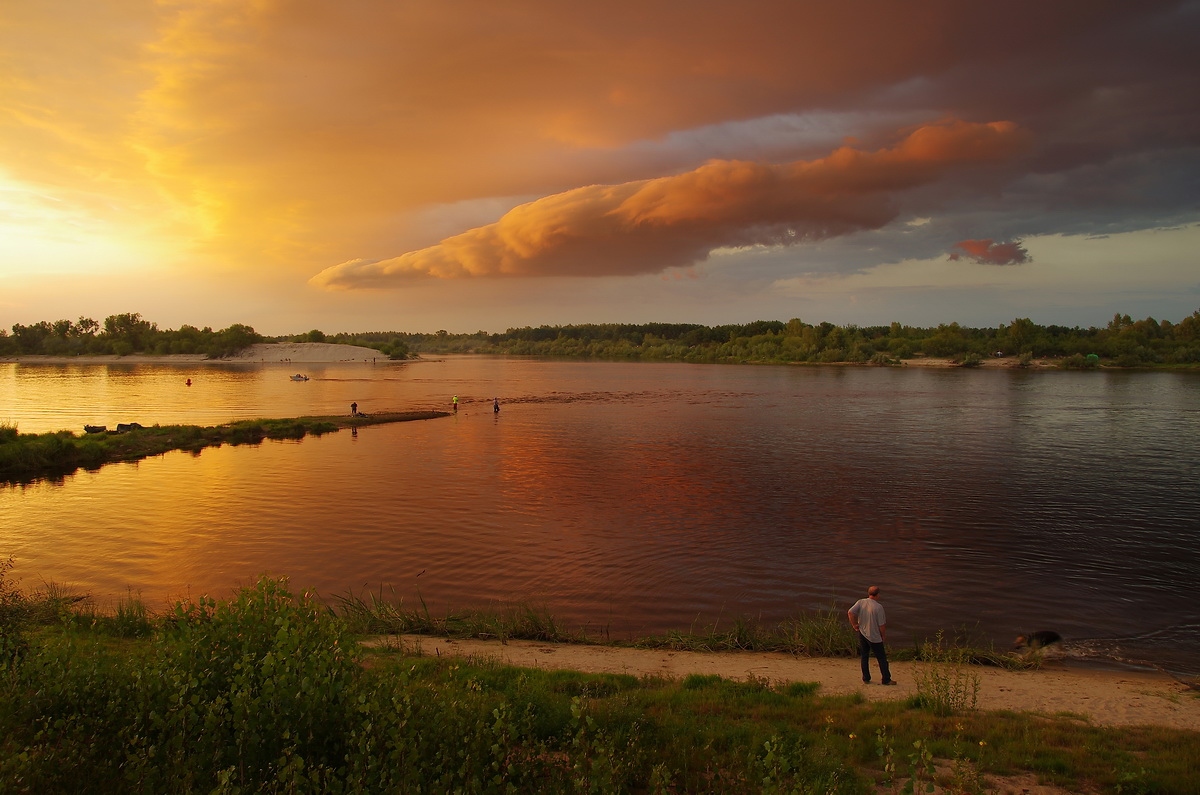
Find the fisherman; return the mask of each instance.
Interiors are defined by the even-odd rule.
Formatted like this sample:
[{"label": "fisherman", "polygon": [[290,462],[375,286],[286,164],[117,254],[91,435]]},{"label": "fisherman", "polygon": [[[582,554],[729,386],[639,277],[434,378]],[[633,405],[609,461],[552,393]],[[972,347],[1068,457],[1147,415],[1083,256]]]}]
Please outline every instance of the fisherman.
[{"label": "fisherman", "polygon": [[498,397],[495,397],[493,404],[493,412],[497,415],[500,411],[500,407],[498,401]]},{"label": "fisherman", "polygon": [[358,406],[357,402],[352,402],[350,408],[351,406],[351,412],[352,416],[358,416]]},{"label": "fisherman", "polygon": [[458,412],[458,396],[455,394],[452,398],[453,411]]}]

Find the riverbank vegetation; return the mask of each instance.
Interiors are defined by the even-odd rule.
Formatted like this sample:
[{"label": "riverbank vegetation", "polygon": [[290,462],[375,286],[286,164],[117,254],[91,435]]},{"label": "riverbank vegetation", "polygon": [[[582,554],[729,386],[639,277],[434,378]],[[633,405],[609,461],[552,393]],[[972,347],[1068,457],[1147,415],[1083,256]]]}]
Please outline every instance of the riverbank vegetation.
[{"label": "riverbank vegetation", "polygon": [[[594,324],[514,328],[498,335],[480,331],[473,334],[390,334],[416,354],[468,353],[536,355],[716,363],[858,363],[893,364],[918,356],[950,358],[970,366],[998,353],[1028,362],[1033,359],[1059,358],[1064,367],[1088,368],[1104,365],[1123,367],[1200,365],[1200,314],[1200,309],[1177,323],[1150,318],[1134,321],[1127,315],[1116,315],[1105,328],[1042,326],[1023,318],[992,328],[969,328],[953,323],[926,329],[893,323],[888,326],[838,326],[828,323],[809,324],[798,319],[710,327],[693,324]],[[356,335],[356,344],[369,345],[371,335]]]},{"label": "riverbank vegetation", "polygon": [[78,434],[68,431],[22,435],[15,426],[0,425],[0,482],[23,483],[42,478],[63,477],[80,469],[95,470],[106,464],[125,461],[134,461],[176,450],[184,450],[198,454],[203,448],[223,445],[257,444],[267,440],[299,440],[308,435],[319,436],[342,428],[449,416],[444,411],[415,411],[359,415],[247,420],[214,426],[175,425],[144,427],[134,424]]},{"label": "riverbank vegetation", "polygon": [[1074,719],[978,712],[965,697],[938,704],[923,694],[904,701],[868,702],[860,696],[823,696],[815,683],[738,682],[699,674],[679,680],[511,668],[489,660],[420,656],[398,644],[370,651],[359,645],[352,622],[308,593],[295,596],[284,581],[265,579],[222,602],[203,597],[156,616],[126,599],[112,615],[52,587],[28,595],[15,588],[8,564],[0,566],[0,788],[7,792],[515,792],[804,792],[837,793],[920,792],[935,783],[948,791],[968,793],[1027,787],[1034,778],[1074,791],[1187,792],[1200,757],[1196,733],[1156,728],[1102,729]]},{"label": "riverbank vegetation", "polygon": [[[526,603],[487,610],[462,610],[434,616],[424,603],[407,606],[393,594],[385,595],[382,588],[377,592],[350,593],[332,598],[334,608],[353,633],[360,635],[403,635],[408,634],[505,640],[520,639],[566,643],[585,643],[613,641],[606,627],[581,627],[572,631],[561,625],[549,611]],[[813,657],[857,657],[858,639],[846,620],[844,609],[833,606],[772,625],[741,615],[700,628],[643,635],[626,641],[634,647],[696,652],[776,652]],[[970,628],[958,628],[946,638],[938,637],[930,644],[891,648],[888,655],[895,660],[946,658],[948,648],[959,662],[1020,670],[1038,666],[1039,658],[1020,657],[1000,651]]]},{"label": "riverbank vegetation", "polygon": [[811,324],[798,319],[712,326],[664,323],[630,324],[589,324],[511,328],[502,333],[477,332],[468,334],[387,332],[325,333],[317,328],[301,334],[264,338],[248,326],[236,325],[220,331],[190,327],[162,331],[136,314],[110,316],[101,324],[86,318],[13,326],[11,335],[0,329],[0,355],[153,354],[203,353],[217,359],[259,342],[316,342],[370,347],[395,360],[422,354],[467,353],[715,363],[866,363],[886,365],[921,356],[950,359],[969,367],[998,354],[1016,358],[1023,366],[1035,359],[1055,359],[1063,368],[1200,366],[1200,314],[1199,310],[1177,322],[1117,314],[1104,328],[1039,325],[1024,317],[995,327],[972,328],[953,323],[924,328],[892,323],[887,326],[839,326],[826,322]]},{"label": "riverbank vegetation", "polygon": [[216,332],[209,327],[201,329],[186,325],[177,330],[160,330],[157,324],[146,320],[137,312],[108,316],[102,324],[91,318],[81,317],[77,320],[44,321],[28,325],[14,324],[10,335],[0,328],[0,356],[31,355],[73,356],[82,355],[115,355],[122,356],[138,353],[160,355],[189,354],[204,354],[211,358],[226,356],[265,340],[252,327],[238,323]]}]

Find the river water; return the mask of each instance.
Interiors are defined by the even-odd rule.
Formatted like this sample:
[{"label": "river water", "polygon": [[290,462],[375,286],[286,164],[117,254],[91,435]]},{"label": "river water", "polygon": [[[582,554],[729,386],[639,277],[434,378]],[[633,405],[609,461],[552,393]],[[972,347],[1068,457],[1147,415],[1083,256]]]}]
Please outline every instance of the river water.
[{"label": "river water", "polygon": [[[1200,675],[1200,602],[1191,593],[1200,578],[1200,374],[1158,372],[1039,372],[917,368],[742,366],[591,362],[461,356],[409,363],[122,365],[0,364],[0,421],[30,432],[123,422],[215,424],[235,419],[347,413],[353,400],[362,412],[447,408],[457,393],[461,409],[452,417],[348,430],[298,441],[180,452],[31,485],[0,487],[0,556],[13,556],[24,587],[51,581],[93,594],[102,605],[135,592],[155,608],[181,597],[223,596],[269,572],[330,597],[371,588],[435,612],[527,600],[546,607],[565,625],[615,637],[727,625],[740,615],[775,622],[808,608],[846,607],[872,584],[881,585],[893,646],[965,627],[1004,646],[1019,632],[1052,628],[1065,636],[1075,656],[1155,663],[1180,674]],[[312,380],[292,383],[287,374],[303,367]]]}]

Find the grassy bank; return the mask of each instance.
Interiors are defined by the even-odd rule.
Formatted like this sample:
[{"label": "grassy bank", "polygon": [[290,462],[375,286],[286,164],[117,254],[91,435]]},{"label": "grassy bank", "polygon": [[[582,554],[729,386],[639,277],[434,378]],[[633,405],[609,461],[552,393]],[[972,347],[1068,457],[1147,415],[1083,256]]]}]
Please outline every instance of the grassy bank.
[{"label": "grassy bank", "polygon": [[[510,668],[485,660],[416,656],[402,647],[367,652],[356,642],[362,616],[330,609],[309,594],[293,595],[282,581],[263,580],[222,603],[203,598],[153,617],[132,598],[105,614],[60,592],[22,594],[0,575],[0,792],[448,792],[833,792],[922,791],[934,781],[953,792],[979,792],[1027,774],[1075,792],[1190,792],[1200,753],[1195,733],[1153,728],[1106,730],[1073,720],[976,711],[968,695],[938,686],[965,669],[931,666],[931,686],[909,701],[867,703],[861,696],[826,697],[811,683],[735,682],[707,675],[668,680]],[[497,631],[547,630],[544,614],[533,621],[519,612],[493,620]]]},{"label": "grassy bank", "polygon": [[[501,605],[493,609],[465,609],[434,616],[425,603],[407,606],[393,594],[385,594],[382,589],[376,592],[351,593],[333,598],[334,610],[355,635],[436,635],[450,638],[515,639],[568,643],[608,643],[613,641],[606,627],[567,629],[546,609],[530,604]],[[740,615],[708,626],[641,636],[628,640],[633,647],[699,652],[777,652],[810,657],[858,657],[858,639],[846,620],[844,608],[831,607],[773,624]],[[991,642],[964,628],[909,647],[894,647],[888,653],[893,660],[942,659],[949,653],[962,663],[1024,669],[1039,665],[1039,658],[1019,657],[995,648]]]},{"label": "grassy bank", "polygon": [[20,434],[16,427],[0,425],[0,482],[24,483],[43,478],[63,477],[80,469],[95,470],[108,463],[138,460],[176,450],[198,452],[207,447],[224,445],[256,444],[268,439],[301,439],[308,435],[318,436],[345,428],[449,416],[444,411],[415,411],[374,414],[367,416],[332,416],[250,420],[214,426],[178,425],[139,427],[121,432],[107,430],[103,432],[78,434],[68,431],[34,434]]}]

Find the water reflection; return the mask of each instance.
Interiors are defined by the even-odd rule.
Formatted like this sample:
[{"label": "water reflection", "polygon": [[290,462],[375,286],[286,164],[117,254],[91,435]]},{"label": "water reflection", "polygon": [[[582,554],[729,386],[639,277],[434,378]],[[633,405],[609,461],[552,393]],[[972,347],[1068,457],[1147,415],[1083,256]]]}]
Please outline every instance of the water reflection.
[{"label": "water reflection", "polygon": [[[857,368],[720,367],[478,359],[467,357],[399,366],[335,365],[310,368],[312,382],[290,383],[287,365],[233,368],[0,368],[0,393],[24,431],[99,421],[223,421],[233,417],[343,413],[353,400],[364,411],[441,407],[457,392],[462,405],[456,416],[287,442],[173,454],[0,494],[0,553],[17,555],[19,573],[119,597],[130,588],[155,601],[205,592],[222,595],[268,571],[331,594],[383,584],[438,611],[493,600],[540,599],[567,622],[607,626],[616,634],[690,627],[745,614],[776,621],[800,609],[849,604],[871,580],[885,585],[897,644],[945,628],[976,624],[1001,644],[1025,630],[1044,628],[1185,669],[1200,650],[1200,609],[1177,600],[1200,574],[1196,556],[1179,553],[1200,543],[1200,468],[1190,446],[1200,430],[1200,380],[1189,374],[1026,373]],[[500,417],[490,410],[494,395],[503,396]]]}]

